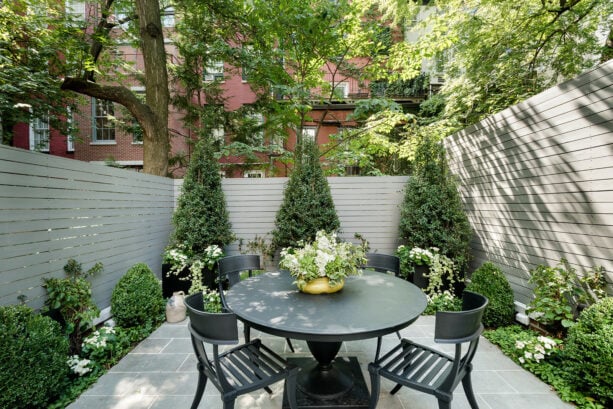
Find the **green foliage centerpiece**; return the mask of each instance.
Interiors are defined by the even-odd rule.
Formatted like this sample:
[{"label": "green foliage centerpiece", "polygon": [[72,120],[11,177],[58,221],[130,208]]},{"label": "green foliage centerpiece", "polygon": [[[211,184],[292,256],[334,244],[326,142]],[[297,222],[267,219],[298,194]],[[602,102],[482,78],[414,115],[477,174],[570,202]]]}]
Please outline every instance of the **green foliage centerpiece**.
[{"label": "green foliage centerpiece", "polygon": [[[336,233],[328,233],[321,230],[316,233],[316,239],[309,243],[302,243],[301,247],[296,248],[290,247],[282,250],[281,255],[280,268],[289,270],[291,275],[296,278],[295,282],[300,291],[314,293],[326,293],[339,291],[343,286],[345,277],[352,275],[358,275],[362,271],[358,268],[366,263],[364,247],[347,242],[337,241]],[[326,290],[324,282],[329,286]]]}]

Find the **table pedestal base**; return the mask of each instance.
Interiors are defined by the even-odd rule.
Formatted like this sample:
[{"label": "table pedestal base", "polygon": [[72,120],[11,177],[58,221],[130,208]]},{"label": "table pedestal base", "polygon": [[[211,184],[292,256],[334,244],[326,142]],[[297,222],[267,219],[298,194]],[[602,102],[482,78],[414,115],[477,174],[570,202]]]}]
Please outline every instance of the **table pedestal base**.
[{"label": "table pedestal base", "polygon": [[[333,374],[334,382],[327,387],[321,383],[326,381],[326,373],[318,374],[313,370],[317,363],[314,359],[289,357],[288,361],[302,368],[299,376],[297,392],[297,402],[299,408],[334,409],[338,408],[349,409],[363,409],[368,408],[370,395],[358,361],[356,357],[339,357],[335,358],[332,370],[342,373],[340,382],[336,380],[338,374]],[[314,385],[325,388],[320,393],[329,396],[326,398],[319,398],[317,393],[312,393]],[[283,409],[288,409],[289,405],[286,394],[284,395],[283,404]],[[305,393],[305,389],[310,390]]]}]

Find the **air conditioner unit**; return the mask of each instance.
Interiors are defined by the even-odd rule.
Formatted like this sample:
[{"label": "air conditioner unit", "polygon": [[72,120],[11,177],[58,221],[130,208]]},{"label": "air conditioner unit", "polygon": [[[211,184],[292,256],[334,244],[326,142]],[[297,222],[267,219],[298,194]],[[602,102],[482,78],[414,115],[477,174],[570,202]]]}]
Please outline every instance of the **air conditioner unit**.
[{"label": "air conditioner unit", "polygon": [[430,84],[433,85],[440,85],[444,84],[445,80],[443,74],[439,73],[432,73],[434,74],[430,74]]}]

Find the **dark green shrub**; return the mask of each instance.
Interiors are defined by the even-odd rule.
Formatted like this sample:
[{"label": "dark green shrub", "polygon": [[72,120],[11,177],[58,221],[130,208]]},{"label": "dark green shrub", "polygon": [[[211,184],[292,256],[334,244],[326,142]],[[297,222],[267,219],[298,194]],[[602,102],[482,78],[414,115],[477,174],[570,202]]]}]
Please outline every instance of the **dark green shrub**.
[{"label": "dark green shrub", "polygon": [[69,259],[64,268],[67,278],[50,278],[44,279],[44,284],[48,297],[45,303],[46,307],[50,312],[59,314],[60,320],[70,341],[71,353],[76,354],[80,352],[83,335],[92,328],[94,319],[99,315],[100,311],[94,302],[92,296],[91,283],[85,278],[103,271],[102,263],[97,263],[87,271],[83,272],[82,265],[73,259]]},{"label": "dark green shrub", "polygon": [[160,323],[164,320],[165,308],[165,301],[162,295],[162,291],[160,283],[151,270],[145,263],[138,263],[129,269],[125,275],[118,282],[113,291],[111,299],[111,312],[117,325],[126,328],[130,328],[140,326],[150,326]]},{"label": "dark green shrub", "polygon": [[472,235],[472,231],[463,207],[455,180],[448,170],[443,146],[431,138],[425,138],[416,149],[414,165],[414,172],[407,182],[405,189],[405,194],[401,209],[400,234],[401,239],[409,248],[418,247],[425,249],[433,247],[439,248],[442,254],[452,259],[457,269],[461,272],[465,272],[469,257],[469,242]]},{"label": "dark green shrub", "polygon": [[606,407],[613,407],[613,297],[608,297],[589,307],[581,313],[576,324],[569,329],[563,352],[564,361],[564,372],[570,383],[574,385],[577,389],[588,394],[597,399]]},{"label": "dark green shrub", "polygon": [[204,256],[208,246],[215,244],[221,247],[228,244],[234,240],[226,207],[225,198],[222,190],[219,164],[210,143],[203,140],[198,142],[195,147],[184,180],[181,192],[173,218],[175,229],[172,240],[174,244],[183,246],[184,251],[193,256]]},{"label": "dark green shrub", "polygon": [[69,343],[67,337],[63,335],[60,324],[48,317],[36,314],[28,306],[2,306],[0,310],[0,408],[43,408],[60,393],[63,381],[67,378],[69,368],[66,362],[69,351]]},{"label": "dark green shrub", "polygon": [[335,209],[329,186],[319,162],[319,152],[317,146],[311,141],[305,141],[302,148],[296,150],[296,166],[290,177],[284,192],[284,197],[280,208],[276,215],[275,226],[273,233],[272,245],[276,249],[292,246],[298,247],[300,241],[314,241],[318,230],[329,232],[335,231],[341,226]]},{"label": "dark green shrub", "polygon": [[482,318],[483,324],[487,327],[494,328],[511,324],[514,317],[514,296],[510,285],[506,277],[499,268],[490,262],[486,262],[478,269],[471,274],[471,282],[467,285],[466,289],[486,296],[490,300]]}]

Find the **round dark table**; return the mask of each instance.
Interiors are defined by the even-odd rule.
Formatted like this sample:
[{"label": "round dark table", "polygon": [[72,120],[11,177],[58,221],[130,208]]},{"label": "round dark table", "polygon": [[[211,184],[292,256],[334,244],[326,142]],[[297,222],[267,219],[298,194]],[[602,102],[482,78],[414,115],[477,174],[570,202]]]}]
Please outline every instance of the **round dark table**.
[{"label": "round dark table", "polygon": [[346,393],[353,385],[352,377],[334,366],[334,361],[343,341],[359,340],[379,337],[405,328],[417,319],[426,308],[427,300],[423,292],[413,284],[392,275],[365,270],[362,275],[347,278],[343,289],[339,293],[319,295],[304,294],[298,291],[293,279],[287,271],[271,272],[241,281],[226,292],[225,299],[228,306],[240,319],[256,329],[280,337],[306,340],[309,349],[317,362],[299,374],[298,387],[305,393],[319,399],[334,399]]}]

